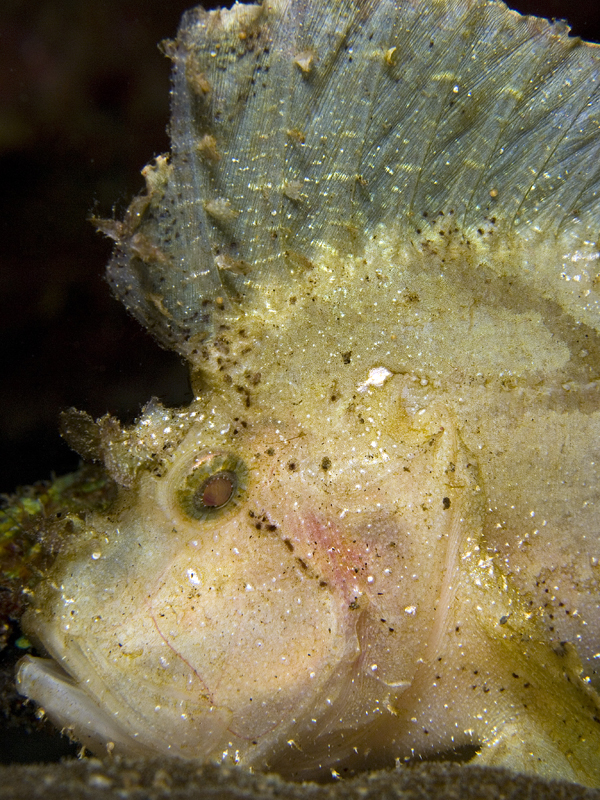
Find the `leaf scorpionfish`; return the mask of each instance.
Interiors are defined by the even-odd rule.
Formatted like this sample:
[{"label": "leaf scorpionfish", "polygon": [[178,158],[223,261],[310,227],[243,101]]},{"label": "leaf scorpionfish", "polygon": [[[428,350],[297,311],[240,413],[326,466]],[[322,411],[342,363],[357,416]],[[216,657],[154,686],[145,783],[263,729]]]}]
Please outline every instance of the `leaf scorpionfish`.
[{"label": "leaf scorpionfish", "polygon": [[188,360],[195,398],[188,408],[168,409],[153,399],[132,427],[71,410],[64,419],[65,435],[82,456],[100,462],[119,488],[109,508],[89,512],[34,590],[22,625],[48,657],[24,657],[18,668],[18,688],[92,751],[234,763],[299,779],[336,775],[466,751],[471,761],[600,787],[600,182],[600,51],[570,36],[566,25],[518,15],[496,0],[264,0],[262,4],[186,12],[176,39],[163,45],[173,64],[171,150],[144,168],[146,187],[122,219],[97,223],[116,242],[107,275],[115,294],[160,343]]}]

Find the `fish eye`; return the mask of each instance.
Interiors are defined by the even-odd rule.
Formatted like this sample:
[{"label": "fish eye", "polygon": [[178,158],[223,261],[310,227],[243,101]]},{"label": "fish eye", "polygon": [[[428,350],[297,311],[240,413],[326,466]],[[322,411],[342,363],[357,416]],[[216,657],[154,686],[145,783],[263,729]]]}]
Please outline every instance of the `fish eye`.
[{"label": "fish eye", "polygon": [[237,477],[234,473],[227,471],[222,471],[207,479],[198,489],[195,493],[193,499],[193,503],[199,510],[209,508],[220,508],[227,504],[234,493],[237,483]]},{"label": "fish eye", "polygon": [[243,461],[235,455],[226,453],[205,453],[196,457],[176,494],[178,503],[185,514],[193,519],[204,521],[217,518],[238,505],[245,495],[247,480],[247,469]]}]

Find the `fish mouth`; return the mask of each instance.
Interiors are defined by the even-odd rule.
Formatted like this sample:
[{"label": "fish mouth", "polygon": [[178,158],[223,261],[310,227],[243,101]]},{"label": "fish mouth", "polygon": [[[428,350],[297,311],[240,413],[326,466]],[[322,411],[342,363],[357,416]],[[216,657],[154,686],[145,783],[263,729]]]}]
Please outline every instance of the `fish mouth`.
[{"label": "fish mouth", "polygon": [[[207,706],[203,708],[200,723],[203,747],[198,744],[198,714],[187,737],[171,738],[167,735],[161,737],[121,698],[113,695],[113,702],[108,702],[107,696],[96,696],[85,688],[54,659],[26,655],[17,663],[16,684],[18,692],[36,703],[56,727],[97,755],[123,755],[129,757],[156,757],[157,753],[182,758],[206,758],[226,735],[231,713],[226,709]],[[170,710],[165,702],[165,711]]]},{"label": "fish mouth", "polygon": [[93,752],[125,752],[131,755],[148,755],[151,751],[135,740],[120,723],[118,719],[100,706],[92,696],[82,689],[76,680],[59,665],[55,659],[35,657],[28,655],[18,661],[16,675],[16,684],[18,692],[38,704],[55,726],[71,735]]}]

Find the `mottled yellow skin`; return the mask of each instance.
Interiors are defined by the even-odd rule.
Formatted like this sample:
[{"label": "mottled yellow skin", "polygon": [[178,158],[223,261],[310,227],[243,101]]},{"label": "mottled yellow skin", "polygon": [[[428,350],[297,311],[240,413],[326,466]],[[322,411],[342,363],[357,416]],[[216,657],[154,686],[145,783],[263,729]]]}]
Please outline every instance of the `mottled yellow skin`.
[{"label": "mottled yellow skin", "polygon": [[[320,370],[307,370],[305,341],[297,351],[278,322],[261,321],[262,338],[251,336],[264,365],[250,395],[207,386],[189,410],[175,414],[154,406],[138,423],[131,437],[146,449],[148,460],[110,514],[90,517],[87,538],[61,559],[28,615],[27,627],[115,720],[104,738],[72,722],[76,736],[101,752],[108,740],[117,751],[232,760],[297,776],[384,765],[469,744],[490,746],[479,759],[594,784],[599,777],[586,745],[564,745],[566,735],[590,737],[597,748],[597,697],[578,679],[578,657],[554,654],[564,641],[574,642],[591,675],[598,641],[597,536],[590,541],[585,503],[592,495],[581,472],[593,455],[598,414],[548,409],[548,384],[504,386],[494,363],[471,386],[459,383],[457,369],[413,372],[405,369],[393,321],[364,324],[356,356],[314,336]],[[226,453],[242,461],[248,471],[240,494],[211,519],[191,519],[181,510],[179,491],[199,460]],[[567,342],[552,340],[539,322],[537,346],[545,359],[564,357]],[[312,319],[335,312],[335,302],[324,295],[329,273],[324,262]],[[455,301],[453,285],[439,281],[427,315]],[[353,319],[339,325],[340,340],[353,349]],[[572,503],[568,527],[559,487],[567,482]],[[377,385],[364,386],[371,370],[383,365],[387,372]],[[439,357],[424,338],[422,363]],[[474,314],[467,307],[454,326],[468,325]],[[420,285],[418,307],[423,315],[427,287]],[[374,277],[380,261],[360,265]],[[495,328],[509,339],[516,324]]]},{"label": "mottled yellow skin", "polygon": [[[484,763],[600,786],[600,678],[596,667],[600,641],[598,474],[600,341],[598,336],[597,249],[582,227],[595,224],[585,183],[555,200],[568,171],[554,173],[546,157],[545,195],[529,184],[535,151],[492,170],[499,127],[512,142],[497,107],[478,118],[476,83],[447,147],[453,181],[443,197],[418,187],[442,182],[442,161],[414,163],[400,155],[391,164],[405,182],[384,190],[414,201],[375,223],[368,220],[376,201],[386,210],[376,152],[341,171],[339,154],[353,147],[360,101],[350,92],[329,103],[343,122],[324,175],[327,105],[319,93],[301,129],[294,123],[295,103],[285,118],[283,85],[296,98],[337,75],[327,52],[305,45],[310,22],[332,18],[337,26],[360,18],[352,51],[361,88],[376,68],[386,81],[412,68],[408,44],[394,56],[404,25],[429,54],[429,30],[454,42],[438,56],[418,54],[413,79],[429,76],[414,97],[460,94],[485,30],[501,31],[481,55],[495,64],[486,72],[500,104],[517,101],[507,62],[532,40],[561,64],[574,54],[565,32],[534,20],[523,21],[497,3],[431,3],[432,23],[419,3],[311,6],[295,40],[285,33],[303,13],[299,4],[279,2],[189,18],[170,52],[175,63],[173,157],[146,169],[147,194],[134,202],[125,221],[102,226],[118,241],[109,277],[129,308],[165,342],[189,358],[196,399],[187,410],[167,411],[154,401],[126,432],[106,418],[95,429],[82,417],[71,418],[71,438],[82,450],[101,459],[123,488],[108,513],[89,515],[85,536],[67,546],[34,597],[24,625],[57,663],[25,660],[18,675],[22,690],[96,752],[159,754],[237,763],[298,778],[329,776],[457,751]],[[208,479],[231,481],[231,494],[220,508],[201,507]],[[441,148],[445,124],[423,111],[424,152]],[[305,147],[306,177],[293,182],[289,147]],[[259,89],[250,69],[259,46],[271,73]],[[410,120],[381,132],[409,148]],[[469,155],[451,152],[467,126],[474,143]],[[457,47],[456,72],[440,71],[438,60]],[[476,186],[460,208],[450,194],[461,184]],[[388,13],[392,33],[379,20],[377,48],[367,26]],[[594,75],[598,56],[573,50]],[[476,204],[479,186],[490,207]],[[423,201],[437,212],[416,213]],[[380,186],[369,201],[359,193]],[[550,63],[532,52],[532,63]]]}]

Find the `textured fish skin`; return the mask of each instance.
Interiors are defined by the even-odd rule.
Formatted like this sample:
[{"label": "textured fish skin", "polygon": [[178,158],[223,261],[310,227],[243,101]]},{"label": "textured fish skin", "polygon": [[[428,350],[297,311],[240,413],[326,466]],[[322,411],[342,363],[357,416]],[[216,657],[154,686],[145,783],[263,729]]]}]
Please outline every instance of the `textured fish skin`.
[{"label": "textured fish skin", "polygon": [[132,429],[72,412],[64,424],[71,441],[82,454],[101,460],[122,488],[110,511],[88,515],[85,534],[69,542],[36,592],[24,623],[54,660],[25,659],[18,673],[21,689],[94,750],[230,761],[299,778],[344,774],[462,748],[481,749],[475,761],[600,786],[597,652],[600,641],[598,504],[598,287],[599,63],[597,48],[569,38],[566,26],[519,16],[498,2],[278,2],[217,12],[191,10],[166,52],[173,59],[172,152],[145,169],[147,192],[133,202],[124,221],[100,224],[117,241],[108,279],[129,310],[164,343],[189,359],[196,398],[189,408],[171,412],[153,401]]}]

